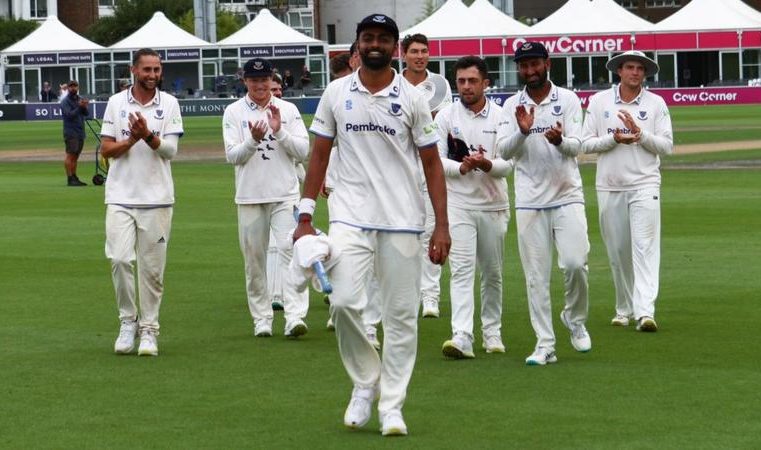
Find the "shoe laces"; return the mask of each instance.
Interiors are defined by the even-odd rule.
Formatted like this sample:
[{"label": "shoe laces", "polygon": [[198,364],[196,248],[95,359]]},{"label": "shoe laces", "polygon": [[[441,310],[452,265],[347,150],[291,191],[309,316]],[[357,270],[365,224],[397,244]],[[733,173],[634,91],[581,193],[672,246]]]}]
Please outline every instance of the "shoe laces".
[{"label": "shoe laces", "polygon": [[578,325],[580,326],[573,327],[571,331],[572,336],[576,339],[581,339],[586,338],[588,334],[584,326],[582,325]]},{"label": "shoe laces", "polygon": [[437,307],[439,302],[435,299],[427,297],[423,299],[423,303],[424,307],[433,309]]}]

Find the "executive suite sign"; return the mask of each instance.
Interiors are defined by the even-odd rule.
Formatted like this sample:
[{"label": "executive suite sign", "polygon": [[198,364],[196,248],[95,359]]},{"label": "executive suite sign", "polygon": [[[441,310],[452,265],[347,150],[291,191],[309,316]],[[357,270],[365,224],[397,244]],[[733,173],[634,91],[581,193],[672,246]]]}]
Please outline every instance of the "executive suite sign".
[{"label": "executive suite sign", "polygon": [[51,65],[64,64],[68,65],[92,62],[92,53],[86,52],[79,52],[75,53],[46,53],[24,54],[23,57],[23,61],[24,65]]},{"label": "executive suite sign", "polygon": [[307,47],[304,45],[285,45],[283,46],[268,46],[246,47],[242,47],[238,50],[241,58],[268,57],[290,57],[307,56]]}]

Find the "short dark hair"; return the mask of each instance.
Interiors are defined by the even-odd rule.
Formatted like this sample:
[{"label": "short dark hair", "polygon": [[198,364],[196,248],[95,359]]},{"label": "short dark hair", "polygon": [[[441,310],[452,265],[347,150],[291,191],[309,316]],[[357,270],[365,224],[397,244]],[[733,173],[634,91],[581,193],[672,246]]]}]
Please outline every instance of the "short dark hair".
[{"label": "short dark hair", "polygon": [[132,65],[136,65],[141,57],[144,56],[154,56],[159,58],[160,60],[160,54],[156,51],[150,48],[143,48],[136,51],[133,56]]},{"label": "short dark hair", "polygon": [[331,75],[335,76],[335,75],[348,69],[350,71],[352,70],[349,62],[351,57],[351,53],[342,53],[331,58],[329,63],[329,67]]},{"label": "short dark hair", "polygon": [[429,47],[428,38],[424,35],[419,33],[415,33],[417,34],[408,35],[403,38],[401,45],[402,49],[402,53],[407,53],[408,49],[412,43],[419,43]]},{"label": "short dark hair", "polygon": [[453,69],[453,73],[456,79],[456,74],[457,70],[466,69],[475,66],[484,80],[488,78],[488,69],[486,64],[484,60],[480,57],[471,55],[459,58],[455,63]]},{"label": "short dark hair", "polygon": [[349,54],[350,56],[357,52],[357,41],[355,40],[351,45],[349,49]]},{"label": "short dark hair", "polygon": [[281,76],[277,73],[273,73],[272,77],[272,81],[274,81],[278,83],[282,88],[283,85],[283,81]]}]

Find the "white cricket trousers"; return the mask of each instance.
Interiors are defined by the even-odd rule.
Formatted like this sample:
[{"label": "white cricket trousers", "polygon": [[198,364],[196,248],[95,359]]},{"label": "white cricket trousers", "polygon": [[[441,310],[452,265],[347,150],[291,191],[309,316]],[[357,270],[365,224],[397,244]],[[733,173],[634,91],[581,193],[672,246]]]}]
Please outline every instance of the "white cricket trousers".
[{"label": "white cricket trousers", "polygon": [[553,243],[557,251],[558,265],[564,276],[564,290],[565,304],[564,309],[571,325],[584,325],[588,316],[588,255],[590,247],[587,235],[587,224],[583,204],[575,203],[555,208],[538,210],[524,209],[516,209],[516,222],[518,230],[519,252],[526,280],[530,317],[537,339],[536,347],[555,351],[555,337],[553,329],[550,290],[551,269],[553,258]]},{"label": "white cricket trousers", "polygon": [[660,214],[660,193],[658,187],[638,190],[626,191],[598,191],[599,214],[602,237],[606,247],[616,292],[616,313],[628,317],[633,315],[636,320],[644,316],[654,317],[656,300],[659,288],[660,242],[661,227]]},{"label": "white cricket trousers", "polygon": [[450,283],[450,297],[452,312],[451,324],[453,335],[458,332],[464,332],[473,338],[475,300],[474,299],[474,285],[477,266],[481,271],[481,321],[483,336],[500,335],[502,312],[502,302],[504,238],[507,231],[510,210],[494,211],[468,210],[450,206],[448,210],[452,243],[449,256],[451,272]]},{"label": "white cricket trousers", "polygon": [[[250,312],[254,321],[265,319],[271,320],[273,315],[266,277],[267,251],[271,229],[277,245],[279,266],[289,265],[292,255],[292,246],[288,239],[288,235],[296,226],[293,210],[295,202],[288,201],[274,203],[238,205],[238,220],[239,242],[244,259],[247,297]],[[285,320],[305,319],[308,309],[308,290],[302,295],[297,293],[295,285],[283,280],[283,296]]]},{"label": "white cricket trousers", "polygon": [[283,292],[283,275],[288,268],[283,269],[279,256],[278,248],[276,244],[276,239],[270,229],[269,244],[267,250],[266,262],[267,288],[271,301],[278,300],[282,302]]},{"label": "white cricket trousers", "polygon": [[[419,235],[410,233],[367,230],[339,223],[332,223],[329,232],[330,239],[341,248],[342,256],[329,273],[334,288],[331,298],[330,311],[336,330],[339,352],[344,366],[355,387],[369,388],[379,383],[380,395],[378,409],[381,413],[402,408],[416,358],[418,298],[420,280]],[[379,302],[384,333],[382,359],[367,339],[361,313],[366,306],[367,300],[365,293],[368,274],[374,267],[379,287]]]},{"label": "white cricket trousers", "polygon": [[[139,330],[159,331],[159,311],[163,293],[163,277],[166,261],[167,247],[170,237],[173,207],[147,208],[131,208],[109,204],[106,210],[106,238],[105,253],[111,264],[111,270],[120,320],[132,321],[139,319]],[[139,315],[135,295],[135,263],[137,263],[139,306]]]},{"label": "white cricket trousers", "polygon": [[421,260],[421,280],[420,301],[424,298],[430,298],[438,301],[440,298],[440,288],[441,266],[437,264],[432,263],[429,257],[428,247],[435,227],[435,216],[433,208],[428,192],[426,190],[423,194],[425,202],[426,215],[425,219],[424,232],[422,235],[420,256]]}]

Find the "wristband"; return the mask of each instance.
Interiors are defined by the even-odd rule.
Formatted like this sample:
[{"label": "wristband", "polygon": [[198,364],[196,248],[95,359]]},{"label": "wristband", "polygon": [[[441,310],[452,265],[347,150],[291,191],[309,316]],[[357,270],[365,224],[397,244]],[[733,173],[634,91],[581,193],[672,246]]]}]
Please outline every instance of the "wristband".
[{"label": "wristband", "polygon": [[314,199],[306,198],[302,198],[299,203],[298,210],[300,214],[307,214],[312,216],[315,210],[316,203]]},{"label": "wristband", "polygon": [[146,137],[142,139],[148,144],[150,144],[155,138],[154,134],[152,133]]}]

